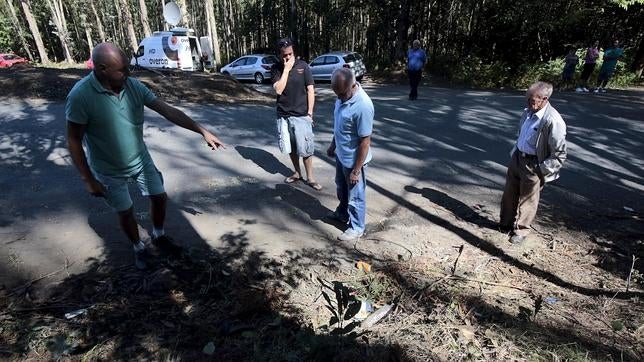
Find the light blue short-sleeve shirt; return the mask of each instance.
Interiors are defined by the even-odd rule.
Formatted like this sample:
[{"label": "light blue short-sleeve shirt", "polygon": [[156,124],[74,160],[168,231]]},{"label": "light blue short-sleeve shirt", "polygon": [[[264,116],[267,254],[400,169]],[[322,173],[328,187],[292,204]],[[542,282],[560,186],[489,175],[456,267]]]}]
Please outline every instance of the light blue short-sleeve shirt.
[{"label": "light blue short-sleeve shirt", "polygon": [[77,82],[68,95],[65,108],[67,121],[71,122],[86,125],[86,131],[84,141],[88,156],[88,161],[93,171],[106,176],[127,177],[135,175],[140,172],[147,163],[152,161],[143,139],[144,106],[155,100],[157,96],[139,81],[133,78],[128,78],[120,94],[116,95],[103,87],[92,72],[87,76]]},{"label": "light blue short-sleeve shirt", "polygon": [[[334,115],[334,138],[336,146],[336,155],[343,167],[348,168],[353,168],[358,154],[358,149],[361,138],[372,135],[374,115],[374,109],[372,101],[359,84],[359,89],[351,98],[344,102],[337,99],[335,104]],[[364,164],[372,160],[372,156],[371,149],[370,148]]]}]

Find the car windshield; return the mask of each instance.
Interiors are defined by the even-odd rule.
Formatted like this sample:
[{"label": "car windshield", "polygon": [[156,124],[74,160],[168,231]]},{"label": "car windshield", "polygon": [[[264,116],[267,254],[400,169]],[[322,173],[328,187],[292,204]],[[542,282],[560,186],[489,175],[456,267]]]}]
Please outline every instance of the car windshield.
[{"label": "car windshield", "polygon": [[343,57],[344,61],[347,63],[353,62],[357,59],[356,58],[353,53],[352,54],[348,54]]}]

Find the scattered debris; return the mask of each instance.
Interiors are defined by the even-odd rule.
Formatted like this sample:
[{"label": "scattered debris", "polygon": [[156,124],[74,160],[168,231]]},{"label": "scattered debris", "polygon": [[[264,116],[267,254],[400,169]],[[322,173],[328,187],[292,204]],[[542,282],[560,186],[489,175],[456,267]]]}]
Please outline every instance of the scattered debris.
[{"label": "scattered debris", "polygon": [[544,299],[544,301],[549,305],[553,305],[558,302],[558,298],[557,298],[553,296],[549,296]]},{"label": "scattered debris", "polygon": [[95,306],[93,305],[87,308],[78,309],[64,314],[64,317],[67,319],[72,319],[80,315],[84,314],[89,310],[87,309],[91,308]]},{"label": "scattered debris", "polygon": [[363,321],[360,326],[363,329],[367,329],[373,326],[389,314],[393,308],[393,304],[386,304],[377,310]]},{"label": "scattered debris", "polygon": [[212,341],[210,341],[203,347],[202,352],[207,355],[213,355],[215,351],[216,348],[215,345]]},{"label": "scattered debris", "polygon": [[372,272],[371,271],[371,266],[369,263],[362,261],[358,261],[356,264],[356,268],[366,273]]}]

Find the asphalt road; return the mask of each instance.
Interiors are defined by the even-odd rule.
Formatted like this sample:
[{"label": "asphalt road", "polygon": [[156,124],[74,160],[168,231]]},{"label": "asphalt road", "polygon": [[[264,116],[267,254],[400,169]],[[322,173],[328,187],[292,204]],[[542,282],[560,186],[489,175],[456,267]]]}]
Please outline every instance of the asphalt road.
[{"label": "asphalt road", "polygon": [[[182,109],[217,133],[229,148],[213,153],[197,135],[174,126],[151,111],[146,111],[145,139],[159,169],[163,172],[170,201],[166,231],[187,246],[220,248],[236,244],[271,255],[330,246],[333,251],[338,228],[325,222],[322,217],[336,206],[333,162],[324,155],[331,137],[333,100],[328,84],[320,84],[315,112],[316,149],[315,172],[324,189],[319,193],[304,184],[286,185],[282,181],[292,171],[288,156],[279,154],[276,144],[273,107],[257,105],[229,105],[179,104]],[[408,101],[406,86],[364,85],[377,110],[372,144],[374,159],[368,170],[368,228],[372,232],[407,205],[408,196],[437,190],[464,205],[486,208],[490,219],[496,221],[509,151],[516,137],[517,125],[525,102],[523,92],[485,91],[421,87],[418,101]],[[117,226],[115,217],[102,201],[87,195],[65,149],[64,103],[0,97],[0,284],[11,286],[66,267],[69,273],[80,272],[96,259],[131,264],[131,248]],[[599,233],[614,221],[597,221],[603,216],[642,215],[644,208],[644,92],[622,91],[603,94],[554,93],[551,103],[561,112],[568,126],[569,161],[564,166],[561,179],[545,188],[539,218],[540,225]],[[135,208],[144,228],[150,230],[146,199],[135,197]],[[630,234],[642,236],[644,227],[629,225]]]}]

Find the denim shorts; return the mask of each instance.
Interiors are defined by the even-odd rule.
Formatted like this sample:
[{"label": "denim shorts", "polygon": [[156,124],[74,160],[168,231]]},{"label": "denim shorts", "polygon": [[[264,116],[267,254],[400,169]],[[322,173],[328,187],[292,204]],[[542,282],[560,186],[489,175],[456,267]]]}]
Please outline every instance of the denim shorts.
[{"label": "denim shorts", "polygon": [[139,173],[129,177],[107,176],[94,172],[95,177],[105,188],[105,197],[106,203],[116,211],[119,212],[128,210],[133,203],[129,193],[128,183],[135,182],[143,196],[157,195],[165,193],[164,186],[163,177],[160,171],[156,167],[153,162],[149,162]]},{"label": "denim shorts", "polygon": [[299,117],[291,116],[286,118],[288,122],[288,127],[291,146],[291,150],[296,151],[297,155],[301,157],[308,157],[314,154],[314,137],[311,118],[307,116]]}]

